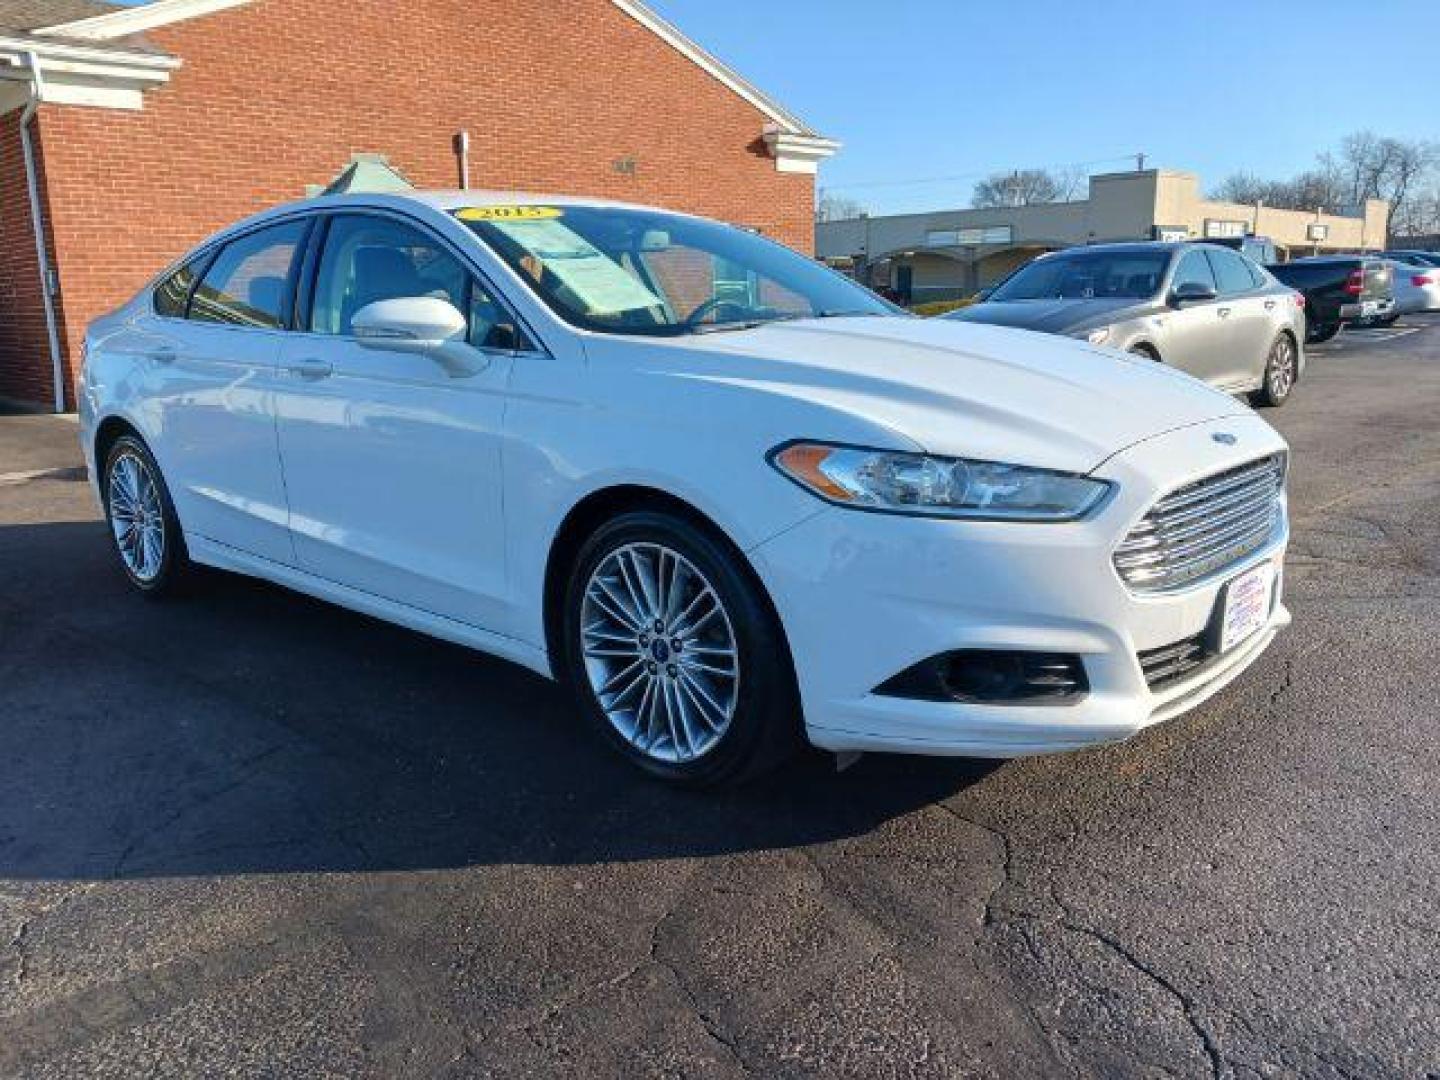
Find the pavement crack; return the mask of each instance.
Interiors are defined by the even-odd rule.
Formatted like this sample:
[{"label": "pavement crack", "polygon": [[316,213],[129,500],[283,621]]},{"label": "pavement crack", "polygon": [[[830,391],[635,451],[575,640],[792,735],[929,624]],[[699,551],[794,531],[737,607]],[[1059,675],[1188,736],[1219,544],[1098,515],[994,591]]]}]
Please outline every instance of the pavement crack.
[{"label": "pavement crack", "polygon": [[1085,936],[1103,945],[1134,971],[1170,996],[1177,1004],[1188,1025],[1198,1039],[1210,1066],[1211,1075],[1217,1080],[1228,1074],[1229,1069],[1214,1035],[1200,1019],[1196,1000],[1162,972],[1141,958],[1116,936],[1096,928],[1074,921],[1068,908],[1064,908],[1066,917],[1057,924],[1065,930]]},{"label": "pavement crack", "polygon": [[13,980],[17,989],[23,985],[30,974],[28,941],[33,928],[39,923],[62,909],[77,897],[89,892],[96,887],[96,883],[90,882],[68,890],[47,905],[24,917],[9,941],[7,947],[14,950],[17,960],[17,965]]},{"label": "pavement crack", "polygon": [[136,851],[147,839],[166,832],[191,813],[221,798],[249,782],[255,767],[285,748],[285,744],[277,744],[245,757],[231,766],[235,774],[232,780],[216,788],[196,793],[187,798],[153,828],[134,835],[116,859],[109,876],[113,879],[119,878]]},{"label": "pavement crack", "polygon": [[967,816],[945,802],[934,803],[936,808],[956,819],[988,834],[996,843],[999,862],[995,883],[984,898],[980,928],[993,926],[1004,920],[1002,914],[997,912],[997,903],[1003,893],[1009,889],[1013,881],[1014,852],[1009,836],[1002,830]]},{"label": "pavement crack", "polygon": [[746,1062],[735,1040],[705,1009],[679,967],[660,953],[660,936],[665,925],[674,916],[674,908],[667,908],[651,929],[648,961],[668,973],[689,1010],[712,1040],[725,1049],[737,1068],[746,1075],[756,1075],[755,1071]]}]

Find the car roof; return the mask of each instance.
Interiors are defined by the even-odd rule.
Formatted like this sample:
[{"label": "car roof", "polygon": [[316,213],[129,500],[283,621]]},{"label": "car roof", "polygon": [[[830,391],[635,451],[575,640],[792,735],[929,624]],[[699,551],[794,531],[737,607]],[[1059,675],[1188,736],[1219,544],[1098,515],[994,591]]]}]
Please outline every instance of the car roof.
[{"label": "car roof", "polygon": [[1059,249],[1053,252],[1046,253],[1045,257],[1095,252],[1140,253],[1159,251],[1170,252],[1193,248],[1214,247],[1234,250],[1204,239],[1181,241],[1128,241],[1083,245]]},{"label": "car roof", "polygon": [[491,190],[456,190],[423,190],[377,193],[363,192],[323,195],[287,204],[283,209],[291,211],[306,208],[334,207],[347,205],[412,204],[446,212],[466,207],[537,205],[564,207],[607,207],[675,213],[661,208],[612,199],[552,193]]}]

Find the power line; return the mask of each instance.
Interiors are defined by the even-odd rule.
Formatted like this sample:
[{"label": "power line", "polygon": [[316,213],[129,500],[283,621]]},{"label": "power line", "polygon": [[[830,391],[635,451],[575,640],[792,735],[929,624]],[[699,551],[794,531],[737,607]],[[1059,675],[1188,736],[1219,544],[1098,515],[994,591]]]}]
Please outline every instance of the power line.
[{"label": "power line", "polygon": [[[992,169],[953,175],[902,180],[885,180],[863,181],[845,184],[823,184],[824,191],[831,192],[892,187],[906,187],[986,178],[996,172],[1013,170],[996,170]],[[1026,167],[1035,169],[1054,170],[1088,168],[1096,165],[1111,164],[1118,162],[1143,162],[1144,155],[1128,154],[1109,158],[1069,163]]]}]

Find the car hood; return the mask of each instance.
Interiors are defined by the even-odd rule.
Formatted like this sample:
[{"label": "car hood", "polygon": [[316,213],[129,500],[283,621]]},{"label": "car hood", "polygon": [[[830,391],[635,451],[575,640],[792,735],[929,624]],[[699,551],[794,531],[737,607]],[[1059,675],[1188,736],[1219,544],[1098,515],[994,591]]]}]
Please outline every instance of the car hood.
[{"label": "car hood", "polygon": [[1057,299],[1053,300],[987,301],[957,311],[948,317],[955,321],[984,323],[1052,333],[1065,333],[1084,328],[1090,328],[1131,317],[1154,306],[1151,301],[1130,299]]},{"label": "car hood", "polygon": [[[1163,365],[1076,341],[1001,328],[939,320],[874,317],[783,322],[752,329],[665,340],[678,354],[651,373],[788,399],[854,422],[828,424],[804,409],[780,410],[781,421],[793,428],[773,432],[786,438],[851,438],[867,432],[898,446],[905,440],[928,452],[1086,472],[1131,445],[1170,430],[1248,411],[1232,398]],[[725,410],[725,415],[750,415],[749,406]],[[706,406],[691,393],[685,396],[692,409]]]}]

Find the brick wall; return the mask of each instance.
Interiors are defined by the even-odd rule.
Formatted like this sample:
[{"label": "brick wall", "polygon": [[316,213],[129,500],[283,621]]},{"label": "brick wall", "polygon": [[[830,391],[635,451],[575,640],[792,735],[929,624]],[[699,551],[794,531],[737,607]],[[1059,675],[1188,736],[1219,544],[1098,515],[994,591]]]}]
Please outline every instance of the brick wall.
[{"label": "brick wall", "polygon": [[[252,5],[154,31],[148,37],[185,61],[168,86],[149,93],[141,113],[45,105],[38,119],[45,136],[54,244],[62,277],[68,361],[76,357],[85,324],[127,297],[151,274],[208,233],[260,208],[303,196],[306,184],[327,184],[355,152],[381,152],[418,187],[456,187],[459,179],[451,139],[458,129],[470,130],[471,186],[602,195],[670,206],[751,226],[807,252],[812,244],[813,177],[778,173],[759,140],[763,115],[606,0],[432,0],[402,5],[389,0],[256,0]],[[634,160],[633,174],[615,170],[619,160]]]},{"label": "brick wall", "polygon": [[[47,404],[53,402],[53,379],[41,294],[40,281],[19,129],[20,110],[0,117],[0,397]],[[44,190],[43,147],[38,128],[33,132],[40,169],[42,199]]]}]

